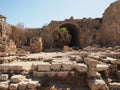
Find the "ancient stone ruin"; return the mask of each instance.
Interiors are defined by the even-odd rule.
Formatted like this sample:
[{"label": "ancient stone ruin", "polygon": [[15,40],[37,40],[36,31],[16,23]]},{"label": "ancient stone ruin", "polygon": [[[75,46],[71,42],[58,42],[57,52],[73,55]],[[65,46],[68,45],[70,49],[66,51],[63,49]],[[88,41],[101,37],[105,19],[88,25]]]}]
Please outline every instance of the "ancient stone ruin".
[{"label": "ancient stone ruin", "polygon": [[[90,19],[75,19],[72,17],[63,21],[52,21],[49,25],[45,26],[40,29],[40,36],[32,37],[30,41],[30,46],[24,46],[21,48],[16,48],[15,42],[10,39],[11,27],[1,18],[0,25],[0,90],[120,90],[120,57],[119,34],[119,19],[120,1],[116,1],[116,2],[111,4],[106,10],[103,16],[103,19],[98,18],[94,19],[88,18]],[[60,48],[55,41],[54,37],[56,29],[57,30],[62,27],[66,28],[71,36],[71,40],[68,45],[64,45],[62,51],[61,49],[57,50],[56,49]],[[48,50],[49,52],[43,52]],[[51,48],[53,51],[51,52]],[[56,51],[54,52],[54,48]]]}]

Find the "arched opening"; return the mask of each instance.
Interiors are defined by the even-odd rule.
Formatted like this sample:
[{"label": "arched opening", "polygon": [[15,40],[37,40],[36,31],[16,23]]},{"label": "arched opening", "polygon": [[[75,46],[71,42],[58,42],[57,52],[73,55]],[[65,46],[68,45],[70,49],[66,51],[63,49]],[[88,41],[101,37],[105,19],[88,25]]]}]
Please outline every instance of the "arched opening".
[{"label": "arched opening", "polygon": [[70,47],[80,47],[79,34],[79,30],[77,26],[73,24],[69,23],[68,23],[61,25],[60,28],[64,27],[67,28],[68,31],[71,36],[71,40],[69,44]]}]

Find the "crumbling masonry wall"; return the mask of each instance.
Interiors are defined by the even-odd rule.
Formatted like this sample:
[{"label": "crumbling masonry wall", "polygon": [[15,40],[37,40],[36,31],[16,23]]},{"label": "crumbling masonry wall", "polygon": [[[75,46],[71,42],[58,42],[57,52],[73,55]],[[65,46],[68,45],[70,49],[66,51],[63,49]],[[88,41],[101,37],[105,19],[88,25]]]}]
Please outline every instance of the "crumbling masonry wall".
[{"label": "crumbling masonry wall", "polygon": [[81,19],[75,19],[72,17],[69,19],[64,20],[66,21],[51,21],[51,23],[49,25],[45,26],[44,25],[42,29],[44,34],[43,33],[41,37],[43,38],[43,44],[44,48],[58,48],[60,47],[56,47],[56,44],[54,40],[54,31],[58,29],[59,28],[63,27],[67,28],[72,37],[71,41],[69,45],[69,46],[73,47],[76,46],[80,48],[81,48],[94,44],[98,43],[99,42],[98,38],[99,40],[99,31],[101,27],[102,20],[101,18],[91,19],[92,18],[85,19],[87,18]]}]

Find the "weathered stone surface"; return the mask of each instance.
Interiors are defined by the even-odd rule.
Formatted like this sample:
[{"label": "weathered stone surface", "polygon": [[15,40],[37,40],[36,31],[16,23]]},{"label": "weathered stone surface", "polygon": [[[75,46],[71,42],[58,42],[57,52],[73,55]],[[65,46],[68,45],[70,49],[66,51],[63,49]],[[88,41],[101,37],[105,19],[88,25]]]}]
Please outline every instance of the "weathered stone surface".
[{"label": "weathered stone surface", "polygon": [[8,56],[6,57],[0,57],[0,63],[7,63],[15,60],[16,58],[16,56]]},{"label": "weathered stone surface", "polygon": [[4,72],[8,72],[9,70],[9,64],[1,64],[0,67],[0,71]]},{"label": "weathered stone surface", "polygon": [[26,90],[27,86],[27,83],[29,82],[25,82],[23,81],[19,83],[18,86],[18,90]]},{"label": "weathered stone surface", "polygon": [[57,76],[60,77],[67,77],[69,72],[67,71],[59,71],[61,72],[57,72]]},{"label": "weathered stone surface", "polygon": [[18,84],[10,84],[9,89],[10,90],[17,90],[18,86]]},{"label": "weathered stone surface", "polygon": [[72,48],[68,46],[64,46],[63,49],[64,52],[69,51],[73,51],[73,49]]},{"label": "weathered stone surface", "polygon": [[108,87],[107,86],[105,82],[103,81],[105,80],[99,79],[88,79],[87,81],[89,86],[91,90],[107,90]]},{"label": "weathered stone surface", "polygon": [[115,2],[110,5],[106,10],[103,16],[103,21],[101,29],[101,38],[104,43],[109,43],[110,45],[110,43],[114,45],[115,43],[119,43],[120,41],[120,34],[119,36],[120,28],[120,23],[119,25],[120,21],[119,19],[120,17],[119,13],[120,11],[120,1],[119,0]]},{"label": "weathered stone surface", "polygon": [[47,76],[50,77],[55,77],[57,73],[58,72],[51,71],[49,72],[47,72]]},{"label": "weathered stone surface", "polygon": [[98,61],[94,59],[88,58],[87,59],[86,57],[85,62],[88,66],[92,66],[95,67],[98,63]]},{"label": "weathered stone surface", "polygon": [[23,66],[19,64],[13,64],[9,65],[10,70],[15,71],[19,71],[23,70]]},{"label": "weathered stone surface", "polygon": [[110,87],[110,88],[114,90],[114,89],[119,90],[120,88],[120,83],[115,82],[113,83],[109,83]]},{"label": "weathered stone surface", "polygon": [[73,63],[68,61],[69,62],[63,62],[62,65],[62,70],[65,71],[69,71],[73,69],[74,69],[74,64]]},{"label": "weathered stone surface", "polygon": [[11,78],[11,82],[13,83],[17,83],[21,82],[24,78],[24,76],[20,75],[13,75]]},{"label": "weathered stone surface", "polygon": [[40,86],[38,81],[30,81],[29,83],[28,81],[27,87],[30,89],[34,89],[39,85]]},{"label": "weathered stone surface", "polygon": [[76,70],[81,73],[83,72],[87,72],[87,65],[83,64],[79,64],[81,63],[77,64],[76,63],[75,68]]},{"label": "weathered stone surface", "polygon": [[120,65],[120,59],[116,59],[110,62],[113,64],[117,64]]},{"label": "weathered stone surface", "polygon": [[0,82],[0,90],[8,90],[9,84],[8,86],[8,81],[4,81],[6,82]]},{"label": "weathered stone surface", "polygon": [[57,62],[53,62],[51,65],[51,70],[56,71],[62,70],[61,69],[62,64],[61,66],[62,63],[58,62]]},{"label": "weathered stone surface", "polygon": [[31,52],[35,52],[33,53],[37,52],[41,52],[43,49],[43,45],[42,38],[40,37],[33,37],[30,41]]},{"label": "weathered stone surface", "polygon": [[38,66],[38,71],[50,71],[51,70],[50,66],[51,68],[51,64],[50,64],[46,62],[47,63],[43,62],[45,63],[40,63]]},{"label": "weathered stone surface", "polygon": [[47,72],[43,72],[33,71],[33,77],[39,78],[43,77],[47,75]]},{"label": "weathered stone surface", "polygon": [[109,66],[104,64],[97,64],[96,68],[98,72],[99,71],[104,71],[109,69]]},{"label": "weathered stone surface", "polygon": [[0,77],[0,81],[7,81],[8,79],[8,74],[1,74]]}]

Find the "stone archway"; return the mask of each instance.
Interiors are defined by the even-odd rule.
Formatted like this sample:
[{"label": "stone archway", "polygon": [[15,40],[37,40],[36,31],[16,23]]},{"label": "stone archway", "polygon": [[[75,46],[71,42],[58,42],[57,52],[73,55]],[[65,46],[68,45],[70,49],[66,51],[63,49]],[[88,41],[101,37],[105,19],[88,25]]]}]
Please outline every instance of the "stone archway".
[{"label": "stone archway", "polygon": [[70,23],[64,23],[66,24],[62,24],[60,27],[60,28],[64,27],[68,29],[66,30],[68,30],[70,35],[71,35],[71,42],[69,44],[70,47],[75,47],[73,46],[78,47],[80,47],[80,44],[79,35],[80,37],[79,32],[79,28],[77,27],[78,26]]}]

